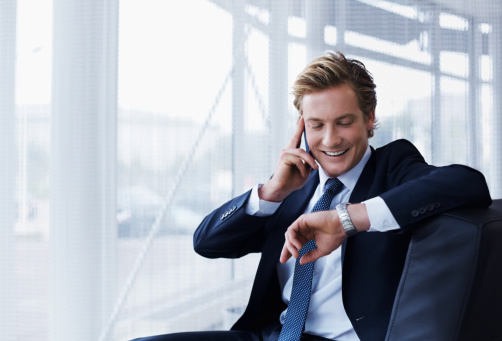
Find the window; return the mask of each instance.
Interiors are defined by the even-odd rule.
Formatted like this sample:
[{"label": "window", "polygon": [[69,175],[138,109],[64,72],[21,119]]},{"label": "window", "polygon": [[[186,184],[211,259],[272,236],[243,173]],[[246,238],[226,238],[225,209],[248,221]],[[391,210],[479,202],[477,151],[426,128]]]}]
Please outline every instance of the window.
[{"label": "window", "polygon": [[19,0],[2,3],[0,70],[0,139],[2,162],[0,172],[0,294],[3,308],[0,313],[0,340],[10,340],[80,339],[121,340],[167,332],[229,328],[245,307],[259,259],[258,253],[235,260],[201,258],[192,249],[192,236],[202,218],[224,202],[265,180],[272,174],[279,151],[289,140],[298,116],[291,102],[291,84],[310,58],[329,50],[341,50],[347,57],[362,60],[375,77],[378,97],[377,116],[381,124],[370,143],[376,147],[398,138],[410,139],[433,164],[465,163],[485,173],[493,198],[502,195],[501,118],[500,8],[493,4],[466,0],[451,8],[442,7],[441,2],[415,3],[373,0],[321,1],[285,1],[281,2],[204,0],[169,2],[160,0],[82,1]]}]

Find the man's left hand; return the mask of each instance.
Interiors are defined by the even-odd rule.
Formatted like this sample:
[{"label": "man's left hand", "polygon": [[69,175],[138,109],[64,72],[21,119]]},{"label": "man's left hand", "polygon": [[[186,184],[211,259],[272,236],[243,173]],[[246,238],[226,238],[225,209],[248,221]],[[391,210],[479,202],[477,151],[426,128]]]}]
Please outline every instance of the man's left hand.
[{"label": "man's left hand", "polygon": [[[328,255],[339,247],[347,237],[336,210],[331,210],[327,211],[319,211],[302,215],[289,227],[285,234],[286,240],[281,253],[280,262],[284,263],[291,257],[298,258],[300,249],[310,240],[315,238],[317,248],[303,255],[300,261],[302,265],[316,260],[324,256]],[[363,204],[354,204],[347,207],[350,216],[355,228],[360,231],[369,229],[370,225],[365,205]]]}]

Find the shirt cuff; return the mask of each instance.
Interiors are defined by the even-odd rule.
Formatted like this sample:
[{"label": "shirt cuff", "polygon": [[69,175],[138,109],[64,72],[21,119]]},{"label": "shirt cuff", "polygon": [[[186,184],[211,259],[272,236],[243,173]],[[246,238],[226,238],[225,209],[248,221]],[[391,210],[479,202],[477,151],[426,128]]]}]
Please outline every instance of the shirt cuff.
[{"label": "shirt cuff", "polygon": [[258,190],[264,184],[258,184],[253,187],[251,194],[245,206],[245,210],[246,214],[260,217],[269,216],[275,213],[281,203],[271,202],[259,199]]},{"label": "shirt cuff", "polygon": [[376,197],[363,202],[366,207],[370,223],[370,227],[368,232],[384,232],[399,229],[400,227],[386,204],[383,199],[379,197]]}]

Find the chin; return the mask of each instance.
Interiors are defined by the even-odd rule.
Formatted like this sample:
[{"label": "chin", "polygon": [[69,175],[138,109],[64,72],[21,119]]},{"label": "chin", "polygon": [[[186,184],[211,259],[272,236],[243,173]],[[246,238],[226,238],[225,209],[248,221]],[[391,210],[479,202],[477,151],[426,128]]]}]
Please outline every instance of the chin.
[{"label": "chin", "polygon": [[348,170],[342,169],[335,169],[327,167],[326,168],[321,166],[323,170],[326,174],[327,175],[332,178],[337,177],[346,172]]}]

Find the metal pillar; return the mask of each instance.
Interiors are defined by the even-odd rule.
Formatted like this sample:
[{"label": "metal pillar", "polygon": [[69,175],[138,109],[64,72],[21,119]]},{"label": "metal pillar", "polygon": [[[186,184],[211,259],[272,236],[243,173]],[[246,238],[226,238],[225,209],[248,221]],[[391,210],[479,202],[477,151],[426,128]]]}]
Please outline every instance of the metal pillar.
[{"label": "metal pillar", "polygon": [[345,34],[347,27],[347,19],[349,14],[347,8],[348,10],[348,0],[340,0],[335,3],[336,7],[335,20],[337,31],[337,50],[345,54],[346,54]]},{"label": "metal pillar", "polygon": [[116,222],[116,150],[118,11],[118,1],[81,0],[53,0],[53,58],[51,152],[51,294],[51,340],[97,340],[110,312],[114,298]]},{"label": "metal pillar", "polygon": [[502,198],[502,192],[502,109],[502,25],[499,20],[493,20],[492,24],[492,32],[490,35],[491,38],[489,42],[490,50],[490,54],[492,58],[493,64],[493,110],[489,119],[491,132],[490,136],[492,140],[489,147],[490,152],[489,159],[490,161],[488,182],[490,186],[491,194],[493,198]]},{"label": "metal pillar", "polygon": [[[232,198],[242,193],[244,189],[245,163],[246,156],[245,151],[245,53],[245,0],[236,0],[232,2],[233,32],[233,52],[232,93],[232,129],[231,142],[232,158],[231,162],[232,182]],[[233,258],[230,262],[230,279],[235,280],[235,261]]]},{"label": "metal pillar", "polygon": [[295,122],[294,118],[291,118],[288,113],[288,94],[290,91],[288,84],[288,9],[290,0],[283,1],[270,1],[269,47],[269,107],[270,129],[270,143],[269,164],[274,166],[277,162],[280,152],[285,146],[290,138],[291,131],[288,122]]},{"label": "metal pillar", "polygon": [[434,7],[431,26],[431,50],[432,62],[431,69],[433,85],[433,90],[431,101],[431,158],[432,164],[438,165],[438,163],[442,160],[442,156],[440,152],[440,148],[435,148],[436,145],[440,145],[442,141],[441,138],[442,134],[441,105],[441,78],[440,63],[441,41],[441,28],[439,22],[439,9]]},{"label": "metal pillar", "polygon": [[469,102],[468,125],[471,129],[467,129],[469,140],[468,163],[475,168],[480,168],[480,154],[481,150],[480,143],[481,118],[480,91],[480,58],[482,54],[482,36],[478,26],[477,22],[474,18],[469,21],[470,34],[469,55]]},{"label": "metal pillar", "polygon": [[16,204],[15,197],[16,167],[16,146],[15,137],[16,125],[15,102],[15,67],[16,45],[16,24],[17,0],[0,0],[0,133],[0,268],[0,340],[12,341],[16,339],[15,318],[15,288],[14,253],[15,249],[14,228],[15,217],[14,210]]},{"label": "metal pillar", "polygon": [[244,189],[245,162],[246,158],[245,149],[245,86],[244,82],[245,74],[245,21],[244,0],[237,0],[233,2],[233,60],[232,89],[232,196],[234,197],[242,193]]},{"label": "metal pillar", "polygon": [[304,1],[304,7],[306,26],[306,40],[305,40],[307,55],[307,63],[320,56],[325,52],[324,49],[325,44],[324,39],[324,30],[326,23],[326,19],[327,13],[325,0]]}]

